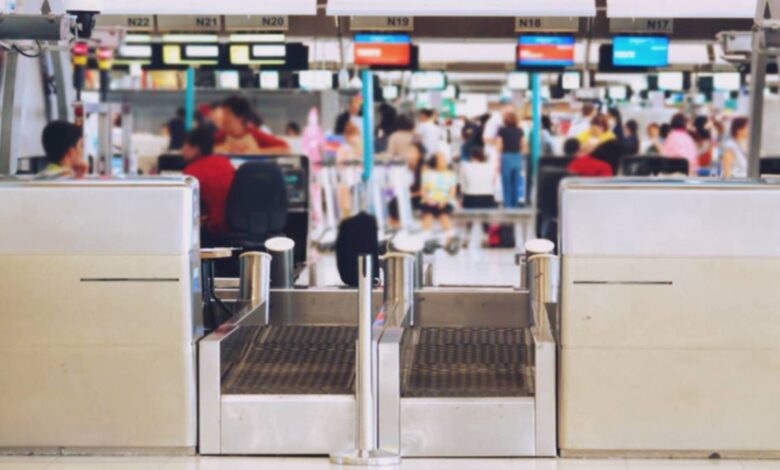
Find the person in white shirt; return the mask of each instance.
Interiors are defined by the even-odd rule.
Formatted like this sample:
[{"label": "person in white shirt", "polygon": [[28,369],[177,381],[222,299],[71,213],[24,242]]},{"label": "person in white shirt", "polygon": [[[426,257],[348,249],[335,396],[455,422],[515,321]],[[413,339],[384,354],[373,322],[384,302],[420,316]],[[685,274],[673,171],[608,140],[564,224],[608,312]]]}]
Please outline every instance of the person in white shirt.
[{"label": "person in white shirt", "polygon": [[738,117],[732,120],[730,138],[723,145],[721,167],[721,173],[724,178],[746,178],[748,175],[748,158],[749,120],[744,117]]},{"label": "person in white shirt", "polygon": [[483,134],[483,140],[485,144],[493,146],[497,143],[499,131],[503,125],[503,114],[497,111],[490,114],[490,116],[484,125]]},{"label": "person in white shirt", "polygon": [[482,147],[472,147],[470,151],[469,161],[461,163],[460,172],[460,187],[463,198],[462,203],[464,209],[476,209],[495,208],[497,205],[495,199],[497,179],[497,169],[488,160]]},{"label": "person in white shirt", "polygon": [[567,137],[577,137],[584,132],[588,131],[590,128],[592,119],[596,116],[596,109],[594,105],[590,103],[584,103],[582,107],[582,115],[574,119],[567,133]]},{"label": "person in white shirt", "polygon": [[442,136],[441,130],[435,122],[434,115],[435,117],[434,111],[426,109],[419,111],[418,120],[416,131],[417,136],[428,152],[427,156],[431,156],[438,149]]}]

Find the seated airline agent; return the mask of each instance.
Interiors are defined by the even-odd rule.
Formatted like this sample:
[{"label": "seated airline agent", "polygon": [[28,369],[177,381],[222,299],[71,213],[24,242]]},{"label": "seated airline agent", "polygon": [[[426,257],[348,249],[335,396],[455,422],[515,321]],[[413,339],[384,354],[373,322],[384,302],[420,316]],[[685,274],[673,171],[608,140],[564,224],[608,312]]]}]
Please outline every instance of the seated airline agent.
[{"label": "seated airline agent", "polygon": [[200,187],[202,230],[202,247],[213,247],[230,231],[226,218],[226,204],[229,192],[236,172],[229,159],[223,156],[214,155],[214,139],[212,131],[205,127],[193,130],[186,136],[182,151],[182,155],[187,165],[183,171],[184,174],[194,177],[199,181]]},{"label": "seated airline agent", "polygon": [[38,176],[45,178],[70,177],[83,177],[88,171],[89,167],[83,156],[83,133],[81,127],[66,121],[53,121],[44,128],[42,135],[42,142],[48,165]]},{"label": "seated airline agent", "polygon": [[290,153],[289,145],[283,140],[261,130],[250,121],[253,115],[252,107],[247,99],[239,97],[230,97],[222,104],[222,127],[215,137],[219,151],[228,154],[249,155],[264,152]]}]

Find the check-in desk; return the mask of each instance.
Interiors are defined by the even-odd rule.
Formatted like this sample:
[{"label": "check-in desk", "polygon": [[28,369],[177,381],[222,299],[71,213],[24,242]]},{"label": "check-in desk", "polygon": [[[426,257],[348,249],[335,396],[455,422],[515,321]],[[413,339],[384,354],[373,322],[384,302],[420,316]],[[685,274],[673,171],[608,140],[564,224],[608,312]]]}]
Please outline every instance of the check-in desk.
[{"label": "check-in desk", "polygon": [[196,445],[197,410],[195,343],[202,329],[198,272],[198,221],[197,184],[180,178],[149,180],[24,181],[12,179],[0,180],[0,325],[3,331],[0,341],[0,447],[4,452],[141,453],[194,453]]},{"label": "check-in desk", "polygon": [[562,222],[561,339],[559,405],[559,448],[567,456],[688,456],[759,457],[780,454],[780,294],[780,185],[762,182],[600,181],[569,180],[562,186]]}]

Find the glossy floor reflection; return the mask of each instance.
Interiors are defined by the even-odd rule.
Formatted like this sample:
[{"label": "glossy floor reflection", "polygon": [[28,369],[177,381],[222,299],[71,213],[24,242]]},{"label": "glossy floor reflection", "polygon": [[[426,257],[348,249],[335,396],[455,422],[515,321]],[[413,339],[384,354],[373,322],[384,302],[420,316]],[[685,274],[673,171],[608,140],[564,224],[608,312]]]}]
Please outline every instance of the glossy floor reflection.
[{"label": "glossy floor reflection", "polygon": [[[221,458],[205,457],[0,457],[0,470],[194,470],[328,470],[358,468],[333,466],[324,458],[267,458],[227,457]],[[780,470],[780,461],[636,460],[577,460],[553,459],[537,460],[515,459],[405,459],[400,467],[380,467],[385,469],[420,470]]]}]

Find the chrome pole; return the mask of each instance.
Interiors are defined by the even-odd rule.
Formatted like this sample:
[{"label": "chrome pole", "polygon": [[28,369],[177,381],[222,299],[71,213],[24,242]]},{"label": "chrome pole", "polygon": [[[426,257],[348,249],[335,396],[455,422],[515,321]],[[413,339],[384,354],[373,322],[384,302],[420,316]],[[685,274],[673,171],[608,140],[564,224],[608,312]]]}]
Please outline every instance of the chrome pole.
[{"label": "chrome pole", "polygon": [[[383,258],[385,265],[385,287],[384,292],[385,306],[393,309],[392,313],[386,311],[386,315],[394,314],[392,318],[386,317],[386,324],[390,326],[400,326],[405,316],[409,314],[410,325],[414,326],[414,304],[415,280],[416,276],[415,267],[416,260],[414,255],[403,253],[390,253]],[[396,305],[401,305],[401,313],[396,309]]]},{"label": "chrome pole", "polygon": [[273,261],[270,277],[272,286],[277,289],[291,289],[294,285],[294,254],[295,242],[291,239],[284,237],[277,237],[265,241],[265,248],[272,257]]},{"label": "chrome pole", "polygon": [[259,252],[247,252],[240,255],[240,283],[239,296],[241,300],[249,301],[254,304],[261,303],[265,303],[265,323],[268,323],[270,288],[270,282],[271,264],[272,258],[270,254]]},{"label": "chrome pole", "polygon": [[532,313],[535,326],[541,334],[552,334],[551,327],[551,321],[547,313],[547,305],[558,303],[559,283],[559,260],[557,256],[550,254],[539,254],[528,257],[528,270],[529,292]]},{"label": "chrome pole", "polygon": [[764,113],[764,92],[766,80],[767,55],[765,49],[765,32],[759,29],[753,32],[753,49],[751,67],[750,102],[750,123],[749,146],[748,175],[751,179],[760,177],[760,163],[762,147],[762,136]]},{"label": "chrome pole", "polygon": [[372,373],[373,356],[372,351],[372,301],[373,279],[373,258],[369,256],[360,256],[359,261],[359,287],[358,292],[359,298],[357,360],[357,375],[356,390],[358,421],[358,451],[360,457],[366,457],[368,452],[376,447],[377,442],[375,433],[374,410],[374,395]]},{"label": "chrome pole", "polygon": [[376,355],[373,338],[373,319],[372,298],[374,281],[373,276],[373,257],[363,254],[358,261],[359,284],[358,289],[358,333],[356,361],[356,404],[357,422],[355,450],[332,455],[330,459],[333,464],[342,465],[373,466],[396,465],[400,463],[400,456],[377,448],[378,410],[376,403],[376,383],[375,379],[376,365]]}]

